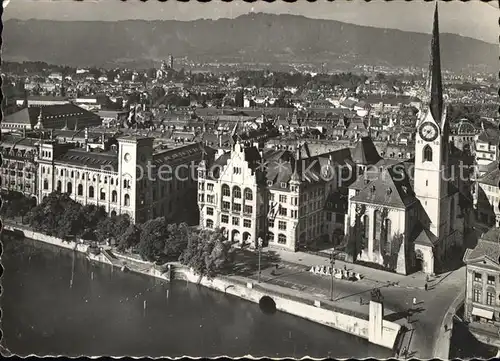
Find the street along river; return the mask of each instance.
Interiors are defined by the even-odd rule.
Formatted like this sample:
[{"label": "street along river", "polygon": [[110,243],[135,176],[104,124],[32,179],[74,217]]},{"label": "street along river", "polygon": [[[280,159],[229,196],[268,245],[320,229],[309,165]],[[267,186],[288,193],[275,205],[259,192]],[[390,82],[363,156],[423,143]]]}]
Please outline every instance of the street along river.
[{"label": "street along river", "polygon": [[27,239],[15,239],[4,236],[2,262],[4,269],[2,280],[3,291],[1,299],[3,340],[2,346],[12,353],[24,356],[31,354],[77,356],[81,355],[142,356],[210,356],[225,355],[234,357],[243,355],[278,357],[366,357],[385,358],[391,356],[391,351],[371,344],[366,340],[279,312],[271,315],[262,313],[258,305],[221,293],[181,281],[176,281],[170,284],[142,275],[122,272],[107,265],[90,263],[84,255]]}]

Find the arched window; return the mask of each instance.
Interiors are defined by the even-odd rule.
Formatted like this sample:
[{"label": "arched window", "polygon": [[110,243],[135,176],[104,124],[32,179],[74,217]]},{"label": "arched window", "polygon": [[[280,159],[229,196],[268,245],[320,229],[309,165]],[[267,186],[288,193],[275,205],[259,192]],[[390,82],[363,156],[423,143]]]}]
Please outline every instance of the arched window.
[{"label": "arched window", "polygon": [[391,235],[392,229],[391,231],[392,224],[391,220],[387,218],[385,221],[385,227],[386,239],[389,240]]},{"label": "arched window", "polygon": [[274,233],[270,232],[268,232],[268,242],[274,242]]},{"label": "arched window", "polygon": [[88,197],[90,198],[94,198],[94,187],[92,186],[89,187]]},{"label": "arched window", "polygon": [[124,199],[124,205],[126,206],[130,206],[130,196],[127,194],[125,194]]},{"label": "arched window", "polygon": [[60,171],[60,176],[63,176],[64,172],[62,168]]},{"label": "arched window", "polygon": [[363,218],[363,222],[364,230],[363,228],[364,234],[363,236],[367,239],[368,239],[369,233],[369,219],[368,215],[364,215]]},{"label": "arched window", "polygon": [[112,192],[112,199],[111,201],[116,203],[117,201],[117,193],[114,189]]},{"label": "arched window", "polygon": [[244,192],[244,194],[245,200],[249,200],[249,201],[253,200],[253,194],[251,189],[247,188],[246,188]]},{"label": "arched window", "polygon": [[432,162],[433,153],[431,147],[428,145],[426,145],[423,150],[423,158],[424,162],[427,161]]},{"label": "arched window", "polygon": [[67,193],[72,194],[72,184],[73,183],[69,182],[67,184],[67,190],[66,188]]},{"label": "arched window", "polygon": [[83,185],[79,184],[77,188],[77,194],[78,196],[82,196],[83,194]]},{"label": "arched window", "polygon": [[286,244],[286,236],[283,234],[279,234],[278,237],[278,243],[281,244]]},{"label": "arched window", "polygon": [[57,182],[57,191],[61,192],[62,190],[62,184],[60,180],[58,181]]},{"label": "arched window", "polygon": [[43,183],[43,188],[44,190],[48,190],[48,182],[46,178]]},{"label": "arched window", "polygon": [[207,219],[206,223],[206,227],[209,228],[213,228],[214,223],[213,220],[209,219]]},{"label": "arched window", "polygon": [[374,231],[373,238],[379,240],[380,240],[381,233],[381,229],[382,223],[381,225],[382,219],[381,213],[379,210],[375,210],[374,213],[374,225],[373,229]]},{"label": "arched window", "polygon": [[222,195],[225,196],[230,196],[230,189],[228,185],[224,184],[222,186]]},{"label": "arched window", "polygon": [[111,217],[116,217],[117,214],[115,210],[111,211]]},{"label": "arched window", "polygon": [[100,191],[100,200],[106,200],[106,196],[104,188],[101,188]]},{"label": "arched window", "polygon": [[238,186],[234,186],[233,189],[233,197],[236,198],[241,198],[241,190]]}]

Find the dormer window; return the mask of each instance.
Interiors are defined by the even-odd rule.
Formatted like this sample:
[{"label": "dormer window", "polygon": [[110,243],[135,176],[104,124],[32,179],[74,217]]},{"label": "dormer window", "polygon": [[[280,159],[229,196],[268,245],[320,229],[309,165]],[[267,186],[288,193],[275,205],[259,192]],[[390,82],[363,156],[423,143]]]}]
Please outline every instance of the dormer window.
[{"label": "dormer window", "polygon": [[273,181],[272,180],[268,180],[267,183],[268,186],[272,186],[273,185]]},{"label": "dormer window", "polygon": [[287,183],[285,182],[281,182],[281,188],[287,188]]},{"label": "dormer window", "polygon": [[392,189],[390,188],[388,189],[387,190],[387,195],[393,194],[392,193]]}]

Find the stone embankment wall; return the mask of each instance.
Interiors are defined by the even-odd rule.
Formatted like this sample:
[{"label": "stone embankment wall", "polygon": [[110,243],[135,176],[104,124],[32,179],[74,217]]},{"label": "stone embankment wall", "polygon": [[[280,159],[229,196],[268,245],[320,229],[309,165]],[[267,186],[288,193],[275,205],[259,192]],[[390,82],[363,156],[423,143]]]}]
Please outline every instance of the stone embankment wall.
[{"label": "stone embankment wall", "polygon": [[35,240],[54,245],[59,247],[77,251],[83,253],[87,252],[88,245],[84,244],[80,242],[68,241],[64,241],[59,238],[50,236],[40,233],[32,231],[23,227],[16,226],[12,226],[8,224],[4,224],[4,230],[11,231],[27,238]]},{"label": "stone embankment wall", "polygon": [[[239,297],[252,302],[259,303],[262,297],[267,296],[271,297],[275,302],[277,310],[291,314],[363,338],[368,339],[369,321],[323,308],[311,305],[283,297],[279,294],[279,290],[275,293],[254,288],[252,282],[245,285],[237,283],[229,279],[221,278],[215,278],[211,280],[203,277],[200,281],[200,277],[190,270],[184,267],[176,268],[175,273],[176,278],[183,278],[192,283],[198,283],[206,287]],[[377,344],[386,348],[393,349],[397,337],[400,331],[401,325],[384,320],[383,325],[382,336]],[[273,285],[273,288],[280,288]]]},{"label": "stone embankment wall", "polygon": [[[365,339],[369,339],[369,320],[359,318],[336,311],[329,310],[321,307],[321,302],[317,301],[312,305],[285,297],[280,291],[281,287],[273,285],[271,290],[262,290],[254,287],[253,283],[242,284],[229,278],[223,277],[215,278],[210,280],[205,277],[201,278],[188,268],[177,263],[171,263],[175,270],[175,277],[244,299],[258,304],[263,297],[268,296],[274,300],[277,310],[291,314]],[[6,224],[3,229],[18,232],[23,231],[24,237],[84,253],[87,253],[88,246],[82,243],[64,242],[60,239],[19,227],[14,227]],[[381,336],[375,343],[386,348],[393,349],[397,337],[400,331],[401,326],[396,323],[383,320]],[[131,270],[168,281],[169,274],[155,268],[153,264],[115,253],[118,258],[125,259],[152,267]],[[89,259],[108,264],[113,263],[102,253],[96,255],[88,253]]]}]

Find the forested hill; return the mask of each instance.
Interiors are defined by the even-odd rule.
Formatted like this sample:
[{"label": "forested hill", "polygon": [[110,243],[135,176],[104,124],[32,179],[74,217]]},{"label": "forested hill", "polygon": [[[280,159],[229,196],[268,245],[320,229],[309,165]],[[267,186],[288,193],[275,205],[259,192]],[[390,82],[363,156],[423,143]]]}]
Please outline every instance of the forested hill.
[{"label": "forested hill", "polygon": [[[429,57],[430,35],[396,30],[366,27],[329,20],[319,20],[293,15],[275,15],[258,13],[244,15],[231,19],[183,21],[153,21],[131,20],[114,22],[82,21],[69,22],[42,20],[19,20],[11,19],[4,22],[3,35],[3,56],[5,60],[19,61],[40,60],[50,63],[77,66],[106,66],[143,63],[150,64],[166,58],[169,54],[201,61],[283,63],[298,62],[325,63],[329,66],[347,66],[359,64],[405,66],[426,66]],[[497,70],[497,46],[474,39],[451,34],[441,34],[441,43],[443,68],[451,70],[470,68]],[[429,18],[429,32],[432,25]]]}]

